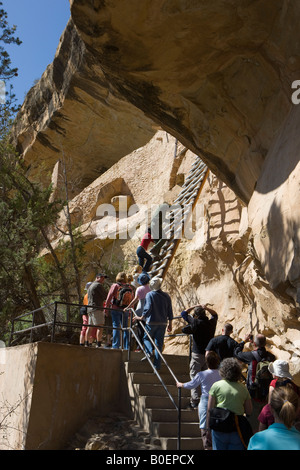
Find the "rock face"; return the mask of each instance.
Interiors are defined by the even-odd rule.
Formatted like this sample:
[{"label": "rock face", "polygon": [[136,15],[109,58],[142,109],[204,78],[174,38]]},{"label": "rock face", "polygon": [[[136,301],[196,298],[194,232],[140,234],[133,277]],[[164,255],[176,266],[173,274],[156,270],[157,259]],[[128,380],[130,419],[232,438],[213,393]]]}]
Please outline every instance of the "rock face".
[{"label": "rock face", "polygon": [[[300,266],[299,257],[299,132],[300,108],[291,101],[293,80],[300,80],[300,45],[297,39],[300,16],[300,3],[287,1],[260,2],[251,0],[208,1],[200,0],[105,0],[70,0],[71,19],[62,38],[54,61],[45,72],[39,83],[29,92],[15,125],[15,137],[18,147],[35,172],[45,168],[51,174],[58,160],[67,157],[72,160],[76,175],[81,179],[71,204],[74,219],[81,222],[90,255],[87,276],[91,276],[99,259],[109,267],[114,256],[132,266],[135,262],[136,239],[103,238],[104,231],[115,232],[114,219],[100,214],[98,207],[124,195],[131,204],[172,202],[195,156],[201,156],[212,172],[206,184],[198,216],[194,219],[195,235],[192,240],[183,240],[169,270],[165,283],[177,310],[200,301],[212,302],[220,313],[219,329],[224,320],[234,323],[235,336],[240,338],[251,329],[265,333],[270,339],[270,345],[277,356],[291,361],[294,373],[299,373],[300,336],[299,331]],[[137,228],[141,222],[137,212],[128,217],[118,217],[118,235],[127,227]],[[55,246],[59,236],[54,230],[51,238]],[[160,126],[164,131],[155,132]],[[180,143],[177,149],[175,137]]]},{"label": "rock face", "polygon": [[118,93],[112,92],[110,85],[94,58],[87,50],[70,19],[60,41],[53,63],[49,65],[40,80],[29,92],[17,117],[14,128],[14,134],[18,150],[31,166],[31,174],[50,183],[53,169],[58,160],[70,160],[75,171],[73,177],[79,182],[73,194],[80,191],[118,160],[140,146],[144,145],[154,134],[153,123],[141,111],[125,100]]},{"label": "rock face", "polygon": [[[273,290],[267,280],[254,248],[256,238],[248,224],[248,209],[223,182],[210,172],[192,217],[191,232],[182,238],[166,276],[163,288],[171,295],[175,316],[179,317],[182,310],[198,303],[211,303],[219,315],[217,334],[221,334],[222,325],[227,321],[234,325],[234,338],[241,341],[249,331],[264,333],[268,339],[268,347],[278,357],[289,361],[294,374],[300,378],[299,356],[300,352],[299,317],[292,295],[283,288],[280,292]],[[80,223],[88,254],[82,272],[86,274],[83,283],[92,280],[97,270],[105,270],[111,274],[125,269],[129,274],[137,262],[136,249],[146,227],[142,211],[131,213],[130,208],[136,206],[147,209],[151,214],[151,208],[164,202],[171,206],[178,194],[196,156],[164,131],[158,131],[148,144],[123,158],[73,199],[70,205],[72,217]],[[166,340],[166,352],[183,354],[188,352],[188,339],[184,336]],[[122,197],[126,197],[127,211],[121,218],[116,204],[115,216],[111,214],[101,215],[100,209]],[[181,333],[184,322],[179,318],[174,321],[174,333]],[[52,232],[52,246],[57,246],[59,241],[58,232]],[[63,231],[65,221],[63,215],[59,225]],[[110,277],[108,285],[114,282],[114,277]],[[164,172],[159,170],[164,165]]]},{"label": "rock face", "polygon": [[299,224],[300,220],[299,203],[300,192],[299,179],[299,148],[300,141],[299,135],[300,111],[299,107],[294,107],[273,143],[264,164],[253,195],[249,204],[249,224],[253,230],[255,250],[272,288],[283,288],[292,287],[295,300],[299,303],[300,274],[299,253]]},{"label": "rock face", "polygon": [[291,108],[291,83],[300,76],[299,44],[295,40],[300,14],[300,6],[294,2],[278,0],[263,3],[247,0],[213,1],[146,0],[142,3],[138,0],[114,0],[91,2],[71,0],[71,10],[72,18],[86,46],[100,66],[108,81],[120,94],[171,133],[196,154],[201,154],[211,169],[244,201],[248,203],[260,173],[263,161],[276,134]]}]

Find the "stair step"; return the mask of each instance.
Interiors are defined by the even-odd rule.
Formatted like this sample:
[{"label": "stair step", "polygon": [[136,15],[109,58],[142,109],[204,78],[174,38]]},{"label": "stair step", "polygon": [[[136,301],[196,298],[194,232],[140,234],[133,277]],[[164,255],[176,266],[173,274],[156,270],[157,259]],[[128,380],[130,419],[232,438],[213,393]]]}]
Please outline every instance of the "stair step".
[{"label": "stair step", "polygon": [[[142,384],[136,384],[136,388],[139,396],[158,396],[163,397],[167,396],[167,393],[163,385],[159,384],[152,384],[144,383]],[[178,388],[174,385],[167,385],[167,389],[170,394],[174,397],[178,397]],[[190,390],[185,389],[181,389],[181,396],[186,396],[190,397]]]},{"label": "stair step", "polygon": [[[156,374],[152,372],[148,373],[138,372],[131,372],[130,375],[131,380],[133,384],[143,384],[141,383],[150,384],[156,384],[160,383],[160,381]],[[166,385],[171,385],[175,383],[173,377],[169,374],[160,374],[163,380]],[[190,380],[190,378],[188,375],[180,376],[181,382],[186,382]]]},{"label": "stair step", "polygon": [[[133,361],[127,362],[127,368],[128,372],[142,372],[146,373],[153,372],[153,368],[149,363],[147,360],[141,361],[135,361],[137,360]],[[174,364],[174,366],[170,366],[175,376],[179,379],[181,379],[182,374],[187,374],[189,371],[189,365],[184,362],[179,362],[178,364]],[[166,364],[162,364],[160,372],[160,374],[170,374],[170,373],[165,365]]]},{"label": "stair step", "polygon": [[[164,355],[172,373],[169,371],[167,366],[163,363],[159,373],[168,390],[172,397],[173,401],[169,397],[167,392],[148,361],[141,361],[143,354],[139,353],[134,353],[128,362],[125,359],[125,369],[127,374],[133,412],[136,420],[152,437],[152,439],[158,442],[163,450],[177,450],[178,446],[178,412],[175,405],[178,405],[178,390],[176,386],[176,379],[185,382],[190,381],[189,372],[189,360],[188,356]],[[185,450],[199,450],[203,449],[199,423],[198,410],[188,408],[190,400],[190,390],[181,388],[181,421],[180,430],[181,434],[180,449]]]},{"label": "stair step", "polygon": [[[161,409],[159,408],[168,409],[174,409],[174,405],[168,396],[164,397],[158,396],[142,396],[141,395],[140,400],[144,402],[145,409],[146,408],[152,408]],[[182,408],[186,408],[190,402],[190,398],[188,397],[182,397],[181,400],[181,406]],[[174,396],[174,401],[177,406],[178,404],[178,398]]]},{"label": "stair step", "polygon": [[[178,411],[174,408],[172,409],[148,409],[147,412],[152,422],[160,421],[161,422],[177,422],[178,418]],[[181,422],[197,422],[199,418],[198,417],[198,409],[181,409]]]},{"label": "stair step", "polygon": [[[155,436],[164,437],[177,437],[178,433],[178,423],[174,422],[152,422],[151,428],[152,432]],[[181,436],[184,437],[197,437],[195,438],[201,437],[201,434],[199,426],[199,422],[191,422],[193,423],[185,422],[181,422]]]},{"label": "stair step", "polygon": [[[184,437],[180,439],[180,450],[203,450],[202,438],[190,438],[186,437],[185,439]],[[160,440],[162,450],[177,450],[178,441],[177,438],[173,437],[174,438],[166,437],[161,437]]]}]

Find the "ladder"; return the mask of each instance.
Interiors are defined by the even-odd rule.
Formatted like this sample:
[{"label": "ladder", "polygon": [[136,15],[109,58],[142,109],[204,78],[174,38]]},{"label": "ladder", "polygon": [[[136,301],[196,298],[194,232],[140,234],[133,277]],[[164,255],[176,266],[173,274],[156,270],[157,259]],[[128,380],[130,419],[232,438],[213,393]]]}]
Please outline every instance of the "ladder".
[{"label": "ladder", "polygon": [[170,214],[170,220],[162,225],[162,231],[165,241],[162,245],[159,252],[151,266],[149,273],[150,277],[158,276],[164,278],[175,254],[180,242],[184,228],[197,203],[209,173],[209,170],[200,157],[197,157],[190,170],[181,191],[173,203]]}]

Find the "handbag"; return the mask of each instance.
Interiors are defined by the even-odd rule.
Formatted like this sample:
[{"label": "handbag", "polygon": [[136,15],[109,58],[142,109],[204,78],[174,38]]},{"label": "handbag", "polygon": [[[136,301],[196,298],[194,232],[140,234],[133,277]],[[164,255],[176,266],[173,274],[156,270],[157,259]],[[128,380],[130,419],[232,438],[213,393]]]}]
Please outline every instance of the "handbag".
[{"label": "handbag", "polygon": [[235,415],[235,417],[236,429],[243,444],[245,449],[247,449],[247,448],[249,441],[253,434],[253,431],[251,426],[249,422],[245,416],[241,415]]},{"label": "handbag", "polygon": [[209,428],[215,431],[227,433],[236,431],[235,414],[231,411],[227,409],[223,408],[216,407],[209,410]]}]

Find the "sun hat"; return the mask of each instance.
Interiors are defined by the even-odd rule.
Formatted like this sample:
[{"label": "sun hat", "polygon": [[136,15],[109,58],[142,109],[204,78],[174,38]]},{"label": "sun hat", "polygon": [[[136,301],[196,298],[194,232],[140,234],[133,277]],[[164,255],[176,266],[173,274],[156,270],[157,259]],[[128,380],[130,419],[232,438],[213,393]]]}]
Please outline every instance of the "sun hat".
[{"label": "sun hat", "polygon": [[289,371],[289,363],[283,360],[275,360],[275,361],[269,364],[268,369],[270,373],[278,377],[293,379],[293,378]]},{"label": "sun hat", "polygon": [[149,284],[150,288],[152,291],[156,291],[160,289],[163,279],[158,277],[154,277],[150,280]]}]

